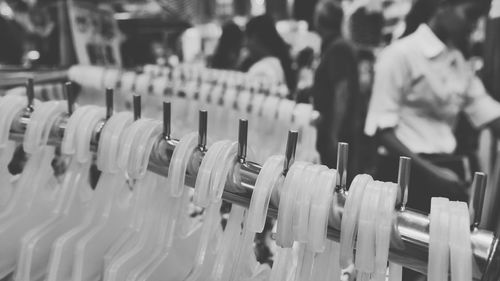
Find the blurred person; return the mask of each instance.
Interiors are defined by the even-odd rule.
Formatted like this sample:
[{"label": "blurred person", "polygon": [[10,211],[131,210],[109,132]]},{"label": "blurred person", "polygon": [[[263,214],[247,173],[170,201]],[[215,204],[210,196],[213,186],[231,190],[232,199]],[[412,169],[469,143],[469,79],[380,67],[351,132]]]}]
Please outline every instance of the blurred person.
[{"label": "blurred person", "polygon": [[248,54],[241,66],[241,70],[246,71],[250,74],[257,76],[269,77],[273,81],[286,83],[291,94],[295,90],[296,76],[292,66],[292,62],[289,47],[277,31],[275,23],[271,16],[266,14],[250,19],[246,26],[245,33],[245,43]]},{"label": "blurred person", "polygon": [[[22,1],[9,0],[0,3],[2,7],[2,13],[0,13],[0,64],[21,65],[28,67],[43,65],[48,66],[59,64],[59,43],[57,26],[53,19],[56,10],[44,3],[37,3],[30,5]],[[35,53],[37,57],[30,57],[30,53]]]},{"label": "blurred person", "polygon": [[363,138],[363,131],[367,99],[360,92],[358,60],[358,50],[352,43],[342,37],[341,33],[344,13],[340,4],[336,1],[322,1],[316,6],[315,21],[316,28],[322,39],[322,53],[321,60],[315,73],[314,82],[312,92],[314,108],[319,112],[321,116],[318,126],[317,148],[321,158],[321,162],[331,168],[336,167],[337,147],[339,142],[346,142],[350,144],[348,175],[353,175],[363,172],[366,161],[362,161],[363,152],[366,147]]},{"label": "blurred person", "polygon": [[[383,36],[383,30],[385,21],[382,9],[371,9],[365,5],[361,6],[353,12],[348,21],[349,38],[355,43],[366,47],[374,48],[380,46],[382,42]],[[373,0],[374,3],[378,1]]]},{"label": "blurred person", "polygon": [[[469,38],[480,16],[484,13],[485,3],[477,0],[417,0],[406,18],[406,29],[405,36],[387,47],[379,57],[376,68],[374,85],[366,122],[365,131],[368,135],[376,135],[379,146],[376,179],[397,182],[399,156],[409,156],[412,160],[412,165],[407,207],[426,213],[430,212],[431,197],[445,197],[451,200],[468,201],[468,187],[471,174],[468,158],[460,149],[455,131],[460,118],[464,114],[475,128],[490,128],[496,137],[500,137],[500,104],[489,96],[482,83],[466,60],[469,54]],[[403,281],[425,280],[425,276],[406,269],[403,272]]]},{"label": "blurred person", "polygon": [[223,25],[222,30],[222,34],[219,40],[216,48],[214,53],[212,57],[210,67],[218,69],[236,69],[238,65],[243,44],[243,33],[240,28],[235,22],[229,21]]},{"label": "blurred person", "polygon": [[[456,152],[457,140],[454,134],[455,126],[461,113],[465,114],[476,128],[491,128],[496,137],[500,137],[500,104],[488,95],[483,85],[465,59],[468,53],[468,39],[478,19],[484,11],[484,3],[476,0],[417,0],[407,17],[407,36],[395,42],[386,48],[379,57],[376,68],[374,85],[364,132],[370,135],[376,135],[380,145],[376,179],[395,182],[397,178],[399,156],[407,156],[412,158],[413,166],[411,173],[408,207],[428,213],[432,197],[446,197],[452,200],[468,201],[466,158]],[[425,278],[407,270],[404,273],[404,280],[421,280]]]}]

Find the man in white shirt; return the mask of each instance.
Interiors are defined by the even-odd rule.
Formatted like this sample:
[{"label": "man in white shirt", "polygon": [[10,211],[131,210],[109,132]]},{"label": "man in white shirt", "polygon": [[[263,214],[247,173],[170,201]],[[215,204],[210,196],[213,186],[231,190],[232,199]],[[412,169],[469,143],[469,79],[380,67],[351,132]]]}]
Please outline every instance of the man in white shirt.
[{"label": "man in white shirt", "polygon": [[372,136],[376,135],[380,144],[381,163],[378,167],[378,175],[381,180],[395,180],[397,175],[397,160],[400,155],[413,158],[414,168],[412,174],[408,206],[425,212],[429,211],[431,197],[442,196],[457,200],[467,200],[467,191],[464,179],[457,170],[462,169],[459,157],[454,156],[457,142],[454,135],[454,130],[459,113],[465,113],[473,125],[479,128],[490,127],[496,135],[500,137],[500,104],[488,95],[481,81],[477,78],[464,57],[469,36],[483,10],[479,0],[418,0],[414,6],[420,9],[416,15],[422,19],[414,32],[387,47],[380,56],[376,69],[376,75],[365,127],[365,133]]}]

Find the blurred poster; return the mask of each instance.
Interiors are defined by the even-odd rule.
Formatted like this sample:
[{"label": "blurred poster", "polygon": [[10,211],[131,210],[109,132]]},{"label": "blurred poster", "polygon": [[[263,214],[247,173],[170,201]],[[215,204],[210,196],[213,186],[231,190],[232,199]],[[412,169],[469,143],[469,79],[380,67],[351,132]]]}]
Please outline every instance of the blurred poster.
[{"label": "blurred poster", "polygon": [[89,65],[117,66],[121,66],[121,62],[120,45],[121,39],[118,27],[111,11],[102,10],[91,4],[72,1],[68,1],[69,18],[76,55],[79,63]]}]

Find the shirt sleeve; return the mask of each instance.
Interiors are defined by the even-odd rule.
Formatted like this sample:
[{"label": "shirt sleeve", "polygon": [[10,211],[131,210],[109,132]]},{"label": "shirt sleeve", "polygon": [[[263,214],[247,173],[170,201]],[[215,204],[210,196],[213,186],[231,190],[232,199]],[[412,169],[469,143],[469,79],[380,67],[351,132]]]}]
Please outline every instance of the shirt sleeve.
[{"label": "shirt sleeve", "polygon": [[376,65],[375,72],[375,76],[372,94],[369,104],[366,122],[365,123],[365,133],[369,136],[374,136],[377,130],[397,127],[399,122],[401,102],[404,91],[404,83],[407,70],[404,63],[404,58],[400,51],[392,47],[388,47],[381,55]]},{"label": "shirt sleeve", "polygon": [[279,60],[273,57],[267,57],[257,62],[248,70],[248,74],[252,76],[259,77],[267,78],[272,81],[280,82],[284,82],[284,72],[282,68]]},{"label": "shirt sleeve", "polygon": [[500,103],[492,98],[487,92],[482,82],[476,76],[472,78],[471,83],[468,89],[466,102],[464,110],[473,125],[478,128],[482,127],[486,125],[492,121],[500,117]]}]

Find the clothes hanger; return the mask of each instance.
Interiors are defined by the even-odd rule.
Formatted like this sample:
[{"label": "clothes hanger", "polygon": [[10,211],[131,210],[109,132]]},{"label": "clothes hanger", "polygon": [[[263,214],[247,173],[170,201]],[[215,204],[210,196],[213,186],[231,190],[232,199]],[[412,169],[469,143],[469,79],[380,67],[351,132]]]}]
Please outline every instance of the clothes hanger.
[{"label": "clothes hanger", "polygon": [[383,281],[386,279],[387,267],[391,234],[393,227],[394,210],[396,203],[398,190],[398,186],[393,183],[386,183],[381,187],[382,191],[380,197],[378,210],[376,224],[376,241],[375,270],[373,279],[377,281]]},{"label": "clothes hanger", "polygon": [[[142,235],[136,232],[150,225],[154,215],[158,205],[152,203],[158,188],[157,181],[158,175],[146,171],[147,165],[152,148],[162,128],[161,123],[151,119],[140,118],[140,113],[135,112],[135,121],[125,133],[123,147],[120,148],[121,154],[118,160],[120,168],[126,172],[130,179],[134,180],[133,191],[135,199],[132,203],[132,215],[124,216],[121,212],[117,214],[122,220],[103,217],[96,227],[81,238],[77,245],[77,249],[74,266],[73,280],[94,280],[102,274],[102,269],[105,264],[105,255],[118,247],[119,250],[111,261],[105,274],[109,273],[111,278],[120,272],[121,263],[125,262],[127,255],[141,241]],[[136,103],[134,107],[134,112],[141,106]],[[117,239],[127,237],[125,240]]]},{"label": "clothes hanger", "polygon": [[[193,154],[196,150],[205,151],[207,136],[207,111],[199,111],[199,129],[198,133],[191,133],[183,137],[179,142],[175,148],[170,161],[169,169],[167,181],[169,189],[167,193],[167,200],[171,203],[165,219],[169,225],[164,237],[165,245],[161,254],[153,264],[146,265],[146,269],[141,272],[133,272],[135,276],[139,275],[139,280],[157,280],[157,278],[166,278],[163,276],[170,276],[169,269],[171,268],[172,260],[176,258],[172,254],[173,251],[177,252],[176,246],[185,243],[193,243],[200,239],[194,231],[189,225],[189,217],[185,210],[190,200],[190,195],[185,189],[185,176]],[[183,264],[182,266],[186,268],[186,276],[192,265]],[[191,257],[191,253],[184,253],[187,257]],[[184,277],[175,277],[179,279]]]},{"label": "clothes hanger", "polygon": [[357,175],[353,180],[350,186],[344,207],[344,211],[341,224],[340,243],[340,265],[342,270],[351,269],[354,264],[354,256],[353,252],[354,246],[354,238],[357,233],[358,225],[358,220],[361,206],[359,202],[361,202],[366,188],[369,183],[373,181],[372,177],[368,175]]},{"label": "clothes hanger", "polygon": [[300,188],[298,189],[294,209],[293,220],[293,224],[294,240],[300,242],[305,243],[309,242],[308,236],[309,222],[309,215],[311,204],[312,196],[313,196],[312,192],[315,188],[315,182],[323,171],[327,171],[328,167],[321,165],[315,165],[311,167],[311,172],[307,170],[305,172],[309,174],[307,180],[304,181],[304,185],[300,186],[296,186]]},{"label": "clothes hanger", "polygon": [[448,208],[449,200],[446,198],[436,198],[431,199],[430,221],[429,232],[429,260],[427,277],[429,281],[446,280],[448,279],[449,264],[449,215]]},{"label": "clothes hanger", "polygon": [[277,245],[283,248],[291,248],[293,245],[293,213],[294,203],[293,201],[296,197],[297,190],[294,185],[297,185],[306,167],[310,165],[310,164],[306,162],[296,161],[291,167],[287,174],[281,191],[280,192],[280,199],[278,212],[276,241]]},{"label": "clothes hanger", "polygon": [[52,249],[47,280],[51,281],[62,280],[67,280],[71,278],[73,271],[74,253],[77,243],[90,228],[98,222],[101,216],[108,217],[116,213],[112,211],[114,205],[117,206],[115,210],[120,210],[127,216],[130,212],[130,206],[124,202],[125,193],[123,191],[126,181],[125,176],[118,167],[119,146],[123,138],[124,131],[132,122],[132,114],[128,112],[121,112],[113,115],[113,106],[112,91],[107,91],[106,95],[107,107],[106,111],[107,121],[102,129],[98,147],[97,158],[97,166],[102,172],[89,207],[83,219],[78,226],[67,232],[57,239]]},{"label": "clothes hanger", "polygon": [[[319,176],[321,172],[328,170],[326,166],[318,165],[310,165],[304,169],[302,176],[298,179],[297,183],[291,186],[297,189],[295,192],[296,196],[292,199],[294,204],[292,219],[293,223],[292,230],[293,231],[292,236],[294,241],[296,241],[299,249],[297,265],[295,269],[295,280],[309,280],[313,269],[315,253],[308,242],[308,227],[309,207],[313,189],[312,185]],[[306,214],[302,214],[304,211]]]},{"label": "clothes hanger", "polygon": [[9,132],[14,119],[25,107],[26,98],[18,96],[6,96],[1,98],[0,99],[0,180],[0,214],[4,211],[14,192],[14,184],[12,176],[9,171],[8,166],[12,159],[17,145],[14,141],[9,141]]},{"label": "clothes hanger", "polygon": [[[61,190],[55,203],[50,218],[40,224],[35,228],[29,231],[23,238],[21,249],[21,253],[18,260],[18,266],[16,278],[20,280],[37,280],[43,277],[47,273],[48,259],[52,244],[60,235],[78,224],[82,217],[92,195],[92,191],[88,179],[88,175],[91,162],[89,146],[93,131],[98,122],[104,118],[105,114],[104,110],[94,106],[86,106],[75,112],[70,118],[65,131],[67,137],[63,138],[64,149],[62,149],[64,154],[68,155],[72,158],[61,185]],[[70,137],[69,134],[79,135]],[[78,126],[79,130],[75,130]],[[73,145],[76,149],[70,146]]]},{"label": "clothes hanger", "polygon": [[356,246],[356,252],[355,265],[357,272],[357,277],[361,281],[368,281],[375,270],[375,256],[376,252],[375,225],[376,217],[383,183],[378,181],[375,181],[368,183],[365,193],[362,200],[358,223],[358,228]]},{"label": "clothes hanger", "polygon": [[24,141],[24,150],[31,155],[17,184],[16,190],[11,200],[2,214],[0,214],[0,246],[3,252],[0,262],[0,274],[2,278],[14,270],[17,257],[20,245],[20,239],[35,223],[48,217],[55,198],[59,189],[54,178],[51,162],[54,157],[55,148],[46,146],[50,130],[55,121],[65,110],[64,104],[60,102],[49,102],[38,104],[31,104],[32,99],[28,104],[35,107],[32,120],[28,125]]},{"label": "clothes hanger", "polygon": [[466,202],[449,202],[450,222],[449,242],[450,250],[450,261],[451,281],[462,281],[473,280],[472,261],[471,257],[472,255],[472,248],[470,244],[471,233],[470,228],[470,221],[468,208]]}]

